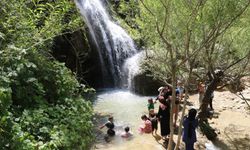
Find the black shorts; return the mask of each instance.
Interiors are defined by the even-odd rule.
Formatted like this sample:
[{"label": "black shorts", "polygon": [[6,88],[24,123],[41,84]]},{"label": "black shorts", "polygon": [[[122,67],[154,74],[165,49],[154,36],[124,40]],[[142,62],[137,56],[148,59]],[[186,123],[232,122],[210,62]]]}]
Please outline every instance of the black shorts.
[{"label": "black shorts", "polygon": [[157,120],[153,120],[152,122],[151,120],[152,126],[152,131],[159,129],[158,128],[158,124]]},{"label": "black shorts", "polygon": [[109,136],[114,136],[115,135],[115,131],[111,129],[109,129],[108,128],[107,133]]}]

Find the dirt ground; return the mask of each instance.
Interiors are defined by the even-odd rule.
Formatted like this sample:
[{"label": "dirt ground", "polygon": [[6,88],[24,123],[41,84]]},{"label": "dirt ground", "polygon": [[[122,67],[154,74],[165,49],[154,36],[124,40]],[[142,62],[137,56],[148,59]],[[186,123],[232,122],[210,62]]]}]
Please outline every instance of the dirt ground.
[{"label": "dirt ground", "polygon": [[[208,140],[204,135],[202,135],[198,128],[198,135],[198,140],[195,145],[195,150],[205,150],[203,149],[210,150],[250,150],[250,110],[248,106],[245,101],[241,99],[236,95],[227,91],[219,92],[215,91],[214,96],[213,102],[214,112],[213,117],[209,121],[210,125],[215,129],[218,136],[217,140],[212,142]],[[189,100],[194,106],[198,108],[198,95],[196,94],[191,96]],[[250,89],[249,87],[242,92],[245,98],[250,98]]]}]

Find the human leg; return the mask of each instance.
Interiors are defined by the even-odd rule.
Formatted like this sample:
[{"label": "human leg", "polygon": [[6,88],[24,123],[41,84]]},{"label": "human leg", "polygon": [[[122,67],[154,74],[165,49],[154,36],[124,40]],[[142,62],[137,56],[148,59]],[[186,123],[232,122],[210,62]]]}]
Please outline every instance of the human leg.
[{"label": "human leg", "polygon": [[211,109],[212,111],[213,109],[212,103],[213,99],[214,98],[210,98],[209,104]]},{"label": "human leg", "polygon": [[199,93],[199,106],[203,105],[202,104],[202,102],[204,95],[203,93]]},{"label": "human leg", "polygon": [[194,143],[186,142],[185,145],[185,150],[194,150]]}]

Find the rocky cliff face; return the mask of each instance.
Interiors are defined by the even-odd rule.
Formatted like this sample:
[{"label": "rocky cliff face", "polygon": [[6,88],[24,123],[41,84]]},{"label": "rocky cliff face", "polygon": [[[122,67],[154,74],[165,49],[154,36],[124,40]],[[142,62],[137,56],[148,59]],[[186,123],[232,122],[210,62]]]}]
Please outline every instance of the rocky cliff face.
[{"label": "rocky cliff face", "polygon": [[136,76],[135,75],[134,81],[135,87],[134,92],[141,95],[150,95],[150,96],[154,95],[158,95],[159,92],[157,91],[159,87],[164,86],[164,83],[160,81],[158,81],[149,76],[148,77],[146,72],[144,72],[140,74]]},{"label": "rocky cliff face", "polygon": [[92,43],[89,37],[88,32],[87,33],[85,29],[80,29],[80,30],[60,36],[56,37],[54,40],[54,45],[53,49],[52,54],[55,58],[61,62],[64,62],[66,66],[76,73],[78,80],[82,83],[88,85],[92,87],[99,87],[103,86],[101,82],[102,80],[100,79],[101,75],[100,63],[98,61],[98,55],[95,47]]},{"label": "rocky cliff face", "polygon": [[[76,31],[65,35],[59,36],[54,39],[54,45],[53,49],[52,54],[55,58],[61,62],[64,62],[66,66],[76,73],[78,80],[82,83],[88,85],[92,87],[97,88],[103,87],[100,64],[98,57],[97,49],[91,41],[87,32],[83,29]],[[136,93],[143,95],[150,95],[158,93],[157,89],[164,84],[159,81],[153,80],[152,77],[147,76],[145,72],[143,72],[135,76],[134,82],[135,86],[133,90]]]}]

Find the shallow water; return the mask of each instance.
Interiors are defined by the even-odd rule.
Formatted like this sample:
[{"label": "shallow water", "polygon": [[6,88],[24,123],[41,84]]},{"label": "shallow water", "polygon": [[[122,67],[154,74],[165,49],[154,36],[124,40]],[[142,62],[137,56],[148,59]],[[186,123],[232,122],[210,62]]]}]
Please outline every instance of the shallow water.
[{"label": "shallow water", "polygon": [[[114,119],[116,135],[111,141],[107,143],[104,139],[104,135],[106,132],[107,128],[102,129],[100,132],[96,132],[96,141],[92,149],[118,150],[161,150],[165,148],[160,144],[162,141],[157,142],[157,140],[150,134],[141,134],[138,132],[138,128],[142,122],[140,118],[142,114],[148,114],[147,107],[147,99],[150,97],[140,96],[136,95],[128,91],[118,90],[110,90],[102,92],[98,95],[97,99],[94,104],[94,109],[95,113],[99,115],[96,120],[96,127],[100,126],[103,122],[104,124],[107,120],[107,115],[113,115]],[[123,132],[123,128],[128,125],[133,134],[133,137],[129,139],[122,139],[120,136],[121,132]],[[157,104],[154,108],[158,108]],[[158,132],[159,135],[159,129]]]}]

